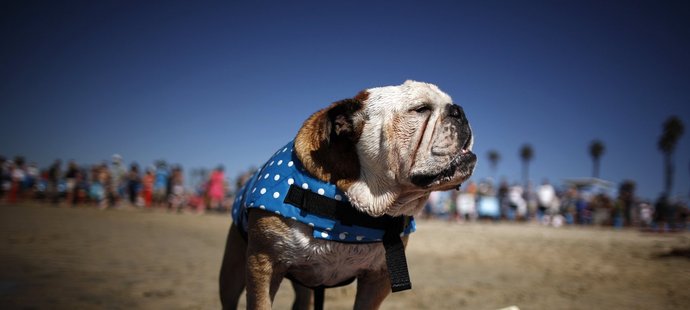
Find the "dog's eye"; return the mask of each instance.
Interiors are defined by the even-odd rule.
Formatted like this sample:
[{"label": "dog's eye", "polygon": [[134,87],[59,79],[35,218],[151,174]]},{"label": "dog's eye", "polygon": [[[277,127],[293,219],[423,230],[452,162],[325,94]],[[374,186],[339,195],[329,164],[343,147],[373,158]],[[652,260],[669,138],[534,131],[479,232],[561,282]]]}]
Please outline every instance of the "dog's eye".
[{"label": "dog's eye", "polygon": [[425,104],[426,105],[418,106],[412,110],[418,113],[423,114],[431,111],[432,110],[430,106]]}]

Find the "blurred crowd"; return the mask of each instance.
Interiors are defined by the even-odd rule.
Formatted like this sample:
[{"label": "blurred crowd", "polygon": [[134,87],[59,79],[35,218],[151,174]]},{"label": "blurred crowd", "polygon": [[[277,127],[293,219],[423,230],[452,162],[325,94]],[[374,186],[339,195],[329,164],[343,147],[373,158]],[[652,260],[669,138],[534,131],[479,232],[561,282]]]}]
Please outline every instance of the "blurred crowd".
[{"label": "blurred crowd", "polygon": [[92,165],[80,165],[72,159],[64,165],[60,159],[56,160],[48,167],[41,169],[34,163],[29,163],[21,156],[15,157],[12,161],[0,156],[0,201],[15,203],[26,201],[44,201],[55,205],[80,206],[95,206],[102,209],[126,207],[147,208],[157,208],[180,212],[185,211],[203,213],[209,210],[228,211],[228,187],[222,166],[218,166],[210,174],[191,191],[185,183],[184,172],[180,165],[170,165],[161,160],[147,167],[142,167],[134,162],[127,166],[123,163],[122,157],[115,153],[110,161]]},{"label": "blurred crowd", "polygon": [[423,218],[437,217],[459,222],[468,222],[486,219],[495,221],[532,222],[559,227],[565,225],[592,225],[620,227],[638,227],[649,230],[660,231],[680,231],[688,229],[688,215],[690,214],[687,203],[679,199],[674,199],[662,194],[654,203],[635,196],[635,183],[631,181],[622,182],[615,192],[607,182],[598,179],[571,180],[561,187],[556,187],[546,180],[536,187],[529,183],[526,187],[517,183],[509,184],[507,180],[503,180],[496,185],[489,179],[478,183],[470,181],[457,191],[433,192],[423,212]]},{"label": "blurred crowd", "polygon": [[[201,213],[212,211],[224,213],[231,211],[235,190],[240,188],[256,170],[251,169],[240,175],[232,182],[228,181],[222,165],[212,170],[198,169],[189,173],[197,180],[185,183],[184,171],[180,165],[169,165],[164,161],[160,160],[147,167],[142,167],[134,162],[126,166],[120,156],[116,154],[108,161],[93,165],[80,165],[73,160],[63,164],[61,160],[56,160],[48,167],[42,169],[19,156],[10,161],[0,155],[0,201],[15,203],[26,201],[44,201],[55,205],[80,206],[95,206],[102,209],[126,207],[166,209],[170,211]],[[495,184],[490,179],[477,183],[470,181],[462,186],[458,191],[432,192],[422,214],[422,218],[442,218],[457,222],[471,222],[486,219],[494,221],[531,222],[558,227],[565,225],[594,225],[620,227],[637,227],[658,231],[676,231],[688,229],[688,206],[686,202],[661,195],[654,203],[635,196],[635,184],[631,181],[622,182],[615,191],[607,182],[597,179],[570,181],[559,187],[553,186],[547,179],[537,186],[514,183],[510,184],[505,179]]]}]

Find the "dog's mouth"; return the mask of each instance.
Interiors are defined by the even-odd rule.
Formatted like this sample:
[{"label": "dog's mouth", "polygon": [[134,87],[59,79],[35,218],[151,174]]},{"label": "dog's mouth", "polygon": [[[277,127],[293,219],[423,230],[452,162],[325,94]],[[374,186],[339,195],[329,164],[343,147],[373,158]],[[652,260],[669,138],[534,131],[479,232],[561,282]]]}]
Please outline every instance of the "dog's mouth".
[{"label": "dog's mouth", "polygon": [[414,185],[424,189],[443,190],[455,188],[470,177],[473,172],[477,159],[476,155],[472,152],[464,148],[459,155],[452,159],[446,168],[437,173],[420,173],[411,176],[411,181]]}]

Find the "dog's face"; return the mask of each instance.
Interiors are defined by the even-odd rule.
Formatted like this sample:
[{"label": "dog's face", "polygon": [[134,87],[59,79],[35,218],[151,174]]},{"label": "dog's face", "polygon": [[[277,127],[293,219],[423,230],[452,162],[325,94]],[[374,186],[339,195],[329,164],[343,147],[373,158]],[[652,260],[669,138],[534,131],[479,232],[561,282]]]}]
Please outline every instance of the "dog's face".
[{"label": "dog's face", "polygon": [[[310,172],[325,180],[334,182],[346,192],[354,206],[374,216],[385,214],[395,215],[416,213],[422,207],[431,191],[455,188],[471,176],[476,162],[476,156],[471,152],[473,141],[472,130],[462,108],[454,104],[450,96],[431,84],[408,81],[401,85],[367,89],[352,99],[340,101],[313,115],[305,124],[296,138],[297,154]],[[306,140],[312,141],[305,147]]]},{"label": "dog's face", "polygon": [[374,167],[384,167],[388,174],[392,174],[401,186],[420,189],[427,191],[440,190],[456,187],[471,175],[477,157],[471,152],[473,137],[470,125],[462,108],[454,103],[450,96],[438,89],[435,85],[411,81],[407,81],[404,85],[367,89],[368,97],[363,107],[363,113],[366,120],[358,146],[360,161],[367,162],[370,169],[381,170]]}]

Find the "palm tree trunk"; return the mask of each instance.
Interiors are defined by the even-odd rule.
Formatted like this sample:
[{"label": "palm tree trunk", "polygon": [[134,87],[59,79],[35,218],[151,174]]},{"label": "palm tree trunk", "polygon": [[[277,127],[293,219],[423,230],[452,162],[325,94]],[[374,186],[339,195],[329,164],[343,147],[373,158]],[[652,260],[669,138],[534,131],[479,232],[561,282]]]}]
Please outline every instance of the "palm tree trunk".
[{"label": "palm tree trunk", "polygon": [[599,178],[599,170],[600,166],[599,165],[600,163],[599,159],[594,159],[593,162],[593,172],[592,174],[594,178]]},{"label": "palm tree trunk", "polygon": [[670,197],[672,189],[673,184],[673,172],[674,172],[671,153],[667,153],[664,157],[665,169],[665,179],[664,188],[666,195]]},{"label": "palm tree trunk", "polygon": [[527,161],[523,161],[523,179],[525,188],[527,188],[529,179],[529,162]]}]

